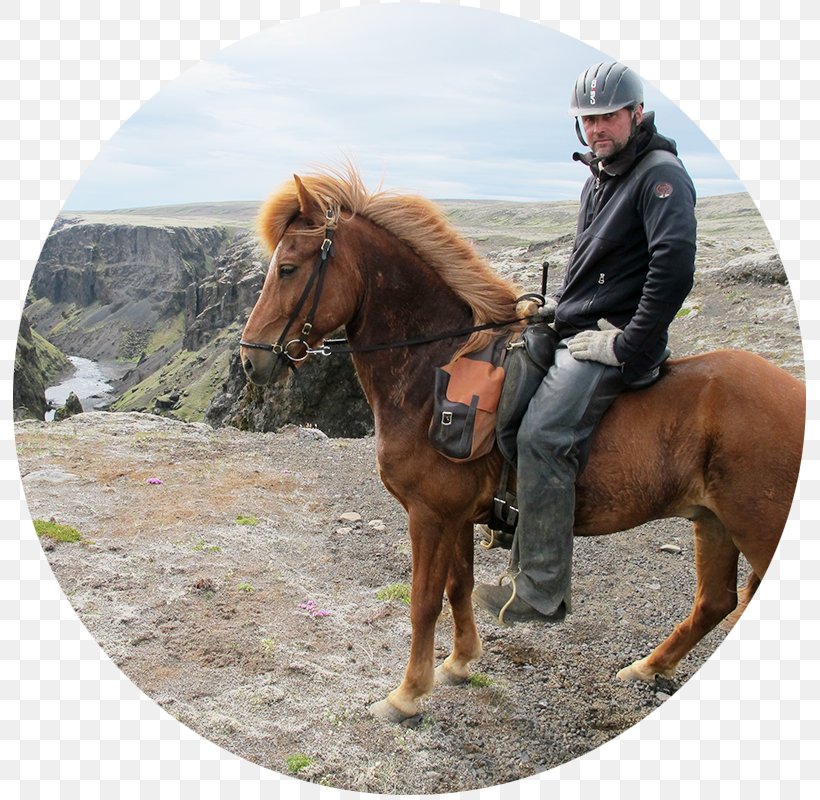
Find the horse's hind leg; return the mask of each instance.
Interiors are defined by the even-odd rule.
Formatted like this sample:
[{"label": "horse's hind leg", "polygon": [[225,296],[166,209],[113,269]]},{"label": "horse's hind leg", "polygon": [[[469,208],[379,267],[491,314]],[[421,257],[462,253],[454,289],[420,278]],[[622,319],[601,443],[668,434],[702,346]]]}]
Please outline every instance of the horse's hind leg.
[{"label": "horse's hind leg", "polygon": [[736,608],[724,621],[722,627],[727,630],[731,630],[745,610],[759,587],[761,579],[754,571],[750,572],[744,585],[739,591],[738,596],[738,604]]},{"label": "horse's hind leg", "polygon": [[482,651],[480,638],[476,626],[472,601],[474,548],[473,535],[473,525],[469,522],[460,533],[456,542],[448,576],[446,589],[453,617],[454,629],[453,651],[436,670],[436,682],[449,685],[463,684],[468,680],[470,672],[469,668],[470,662],[480,657]]},{"label": "horse's hind leg", "polygon": [[638,680],[652,682],[656,675],[671,677],[682,659],[697,643],[737,606],[737,574],[739,551],[728,531],[713,513],[705,511],[695,522],[695,550],[697,574],[697,589],[692,609],[688,617],[676,627],[673,633],[648,656],[621,670],[617,677],[623,680]]},{"label": "horse's hind leg", "polygon": [[735,504],[728,507],[734,521],[730,531],[736,544],[750,565],[751,571],[744,586],[739,590],[738,607],[727,617],[725,626],[728,630],[736,623],[754,596],[768,568],[779,542],[787,520],[792,495],[789,493],[785,501],[775,502],[764,508],[742,508]]}]

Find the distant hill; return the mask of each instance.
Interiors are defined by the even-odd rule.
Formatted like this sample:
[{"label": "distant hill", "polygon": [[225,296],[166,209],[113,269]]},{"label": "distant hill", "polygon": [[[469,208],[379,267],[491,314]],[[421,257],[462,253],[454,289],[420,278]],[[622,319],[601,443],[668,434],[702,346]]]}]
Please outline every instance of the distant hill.
[{"label": "distant hill", "polygon": [[[258,201],[190,204],[61,214],[46,242],[32,280],[25,314],[36,331],[66,353],[98,360],[117,360],[126,368],[114,407],[118,410],[154,411],[184,420],[202,420],[268,431],[288,423],[311,424],[334,436],[363,435],[373,424],[348,358],[326,359],[307,364],[300,372],[300,385],[287,384],[262,390],[247,387],[238,359],[238,338],[267,270],[267,258],[257,245],[254,230]],[[687,305],[688,320],[674,327],[675,353],[695,352],[721,345],[750,346],[794,371],[802,370],[802,351],[791,296],[769,233],[750,196],[741,193],[700,199],[697,206],[699,244],[696,285]],[[528,292],[539,288],[542,261],[550,261],[550,290],[560,283],[572,250],[578,206],[575,202],[517,203],[486,200],[444,200],[438,202],[452,222],[500,274]],[[733,264],[735,278],[728,282],[726,266]]]},{"label": "distant hill", "polygon": [[136,225],[156,227],[234,227],[244,229],[253,229],[261,201],[214,202],[118,209],[105,211],[68,211],[59,215],[56,227],[80,224]]}]

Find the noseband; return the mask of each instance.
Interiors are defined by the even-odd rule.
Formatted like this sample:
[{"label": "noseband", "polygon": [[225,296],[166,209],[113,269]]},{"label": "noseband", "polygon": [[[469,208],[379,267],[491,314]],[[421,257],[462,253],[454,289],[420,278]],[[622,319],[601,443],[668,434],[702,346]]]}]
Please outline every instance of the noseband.
[{"label": "noseband", "polygon": [[[277,357],[286,359],[289,367],[295,371],[294,363],[304,360],[313,352],[308,344],[307,339],[312,329],[314,319],[322,291],[328,261],[333,252],[333,237],[337,226],[333,210],[329,208],[326,212],[326,223],[323,240],[315,267],[290,317],[277,342],[273,345],[265,343],[251,342],[241,339],[239,345],[247,348],[273,352]],[[316,289],[312,304],[303,324],[299,337],[286,341],[288,334],[306,303],[311,290],[316,283]],[[295,345],[296,351],[291,352]]]}]

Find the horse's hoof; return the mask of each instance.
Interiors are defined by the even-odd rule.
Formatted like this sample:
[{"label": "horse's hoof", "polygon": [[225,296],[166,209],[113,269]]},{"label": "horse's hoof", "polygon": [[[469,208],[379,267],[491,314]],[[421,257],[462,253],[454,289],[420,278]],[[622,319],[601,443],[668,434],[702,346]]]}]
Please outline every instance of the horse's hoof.
[{"label": "horse's hoof", "polygon": [[408,715],[402,712],[385,699],[374,703],[369,708],[371,715],[378,719],[395,724],[399,724],[408,727],[416,727],[421,721],[422,715],[419,713]]},{"label": "horse's hoof", "polygon": [[469,682],[469,674],[462,676],[448,669],[443,664],[435,669],[435,684],[439,686],[462,686]]},{"label": "horse's hoof", "polygon": [[617,679],[627,682],[635,682],[654,683],[656,676],[667,678],[673,677],[675,670],[660,670],[647,666],[648,657],[634,662],[630,665],[620,670],[617,674]]},{"label": "horse's hoof", "polygon": [[650,676],[646,676],[637,666],[639,662],[634,662],[634,663],[620,670],[617,674],[617,679],[626,682],[652,682],[654,679],[654,673]]}]

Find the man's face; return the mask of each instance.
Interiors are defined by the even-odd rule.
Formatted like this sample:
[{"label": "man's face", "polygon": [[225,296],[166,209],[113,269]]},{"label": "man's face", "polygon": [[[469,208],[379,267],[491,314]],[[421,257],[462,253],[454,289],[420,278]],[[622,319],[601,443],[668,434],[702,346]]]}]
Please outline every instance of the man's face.
[{"label": "man's face", "polygon": [[585,136],[590,147],[596,156],[605,159],[610,159],[624,148],[632,134],[633,117],[637,126],[643,119],[642,107],[638,106],[634,109],[625,108],[609,113],[597,115],[582,116],[582,124]]}]

